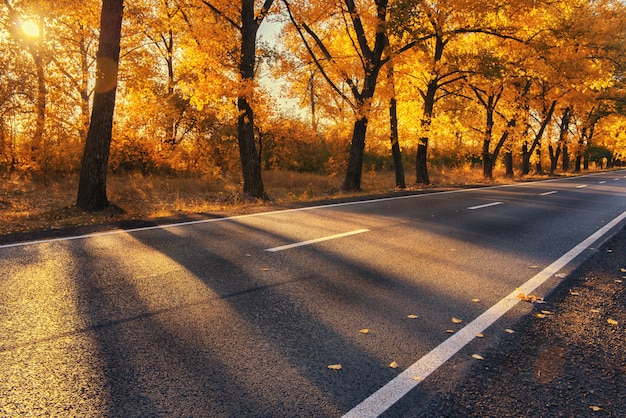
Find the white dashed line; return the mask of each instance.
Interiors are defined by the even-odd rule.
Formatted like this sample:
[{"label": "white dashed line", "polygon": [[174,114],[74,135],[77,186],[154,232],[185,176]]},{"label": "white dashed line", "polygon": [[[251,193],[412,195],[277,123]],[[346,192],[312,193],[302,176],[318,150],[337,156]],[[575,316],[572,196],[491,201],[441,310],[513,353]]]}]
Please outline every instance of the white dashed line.
[{"label": "white dashed line", "polygon": [[541,196],[545,196],[555,194],[559,192],[557,191],[548,191],[550,192],[545,192],[540,194]]},{"label": "white dashed line", "polygon": [[471,210],[475,210],[490,207],[505,204],[502,202],[492,202],[494,203],[490,203],[476,206],[469,207],[466,209]]},{"label": "white dashed line", "polygon": [[276,252],[307,245],[340,238],[352,235],[363,233],[370,231],[367,229],[362,229],[339,234],[328,236],[306,241],[299,242],[291,244],[281,246],[267,249],[264,251],[272,252]]},{"label": "white dashed line", "polygon": [[585,184],[583,185],[576,186],[577,190],[578,189],[584,188],[589,186],[586,184]]},{"label": "white dashed line", "polygon": [[606,181],[601,181],[597,184],[602,184],[606,183]]}]

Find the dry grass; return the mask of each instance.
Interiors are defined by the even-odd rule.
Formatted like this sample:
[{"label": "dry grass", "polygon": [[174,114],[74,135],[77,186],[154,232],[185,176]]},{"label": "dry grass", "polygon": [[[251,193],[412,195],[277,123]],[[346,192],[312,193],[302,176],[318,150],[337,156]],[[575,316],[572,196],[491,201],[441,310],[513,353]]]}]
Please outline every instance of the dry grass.
[{"label": "dry grass", "polygon": [[[311,174],[269,171],[264,174],[264,183],[267,193],[272,199],[271,203],[244,199],[240,192],[241,188],[239,177],[233,174],[218,180],[208,181],[198,178],[132,174],[108,176],[108,197],[114,207],[99,213],[86,213],[74,206],[77,187],[77,177],[73,176],[43,181],[15,174],[0,177],[0,235],[8,233],[60,228],[77,225],[86,225],[133,219],[147,219],[203,213],[232,214],[264,210],[273,204],[285,204],[359,195],[387,193],[394,191],[394,173],[389,171],[379,172],[364,172],[362,179],[362,192],[347,194],[339,191],[342,178]],[[452,170],[431,170],[432,187],[451,187],[469,184],[485,183],[479,170],[456,169]],[[415,176],[407,172],[407,183],[411,183]]]}]

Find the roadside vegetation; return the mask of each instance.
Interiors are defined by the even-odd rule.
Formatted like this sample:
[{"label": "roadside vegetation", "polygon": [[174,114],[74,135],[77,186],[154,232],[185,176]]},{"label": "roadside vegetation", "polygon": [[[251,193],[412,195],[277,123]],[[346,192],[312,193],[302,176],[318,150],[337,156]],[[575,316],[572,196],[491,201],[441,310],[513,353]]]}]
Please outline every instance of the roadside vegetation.
[{"label": "roadside vegetation", "polygon": [[[342,179],[338,176],[280,171],[268,171],[263,173],[271,200],[251,199],[241,193],[241,185],[238,175],[233,174],[209,181],[201,177],[143,174],[138,172],[109,175],[109,190],[111,205],[105,211],[89,212],[80,209],[75,205],[78,175],[60,176],[45,179],[18,173],[0,175],[0,235],[21,232],[98,224],[126,220],[139,220],[198,215],[232,215],[285,207],[292,204],[351,197],[392,193],[399,190],[392,187],[395,173],[391,170],[371,170],[364,172],[361,192],[343,192],[340,187]],[[480,169],[469,166],[462,168],[439,168],[432,171],[432,184],[428,186],[414,185],[402,190],[417,190],[431,188],[452,188],[505,183],[515,181],[546,179],[549,175],[533,175],[515,179],[498,176],[496,180],[485,180]]]}]

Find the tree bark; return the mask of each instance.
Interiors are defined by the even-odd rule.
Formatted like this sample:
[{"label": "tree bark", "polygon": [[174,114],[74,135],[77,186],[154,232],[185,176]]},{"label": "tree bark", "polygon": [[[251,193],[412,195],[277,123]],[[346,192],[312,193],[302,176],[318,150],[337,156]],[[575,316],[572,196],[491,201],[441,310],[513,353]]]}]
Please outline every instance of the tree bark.
[{"label": "tree bark", "polygon": [[354,123],[353,132],[347,169],[342,189],[348,191],[355,191],[360,190],[361,184],[363,157],[367,125],[367,118],[363,117]]},{"label": "tree bark", "polygon": [[530,171],[530,158],[531,154],[528,149],[528,143],[524,142],[522,146],[522,175],[528,175]]},{"label": "tree bark", "polygon": [[106,192],[106,177],[110,147],[117,85],[117,78],[120,50],[121,28],[123,13],[123,0],[103,0],[101,15],[101,28],[99,46],[97,57],[97,77],[91,119],[82,160],[77,199],[77,206],[87,211],[101,211],[109,205]]},{"label": "tree bark", "polygon": [[[416,155],[416,183],[426,185],[430,184],[428,172],[427,162],[428,146],[430,129],[434,108],[436,93],[439,87],[438,83],[438,79],[433,79],[428,83],[426,91],[423,95],[424,102],[423,107],[423,115],[420,123],[422,132],[418,145]],[[443,44],[440,48],[443,49]]]},{"label": "tree bark", "polygon": [[241,11],[241,53],[239,69],[242,86],[237,102],[238,108],[238,139],[243,178],[244,182],[243,191],[248,196],[261,199],[267,199],[262,179],[259,154],[256,148],[254,134],[254,114],[250,102],[252,100],[251,93],[253,89],[254,74],[256,58],[256,39],[259,23],[256,19],[254,9],[254,0],[243,0]]},{"label": "tree bark", "polygon": [[549,145],[550,165],[550,175],[552,175],[555,173],[560,155],[562,151],[561,146],[557,144],[556,152],[552,145]]},{"label": "tree bark", "polygon": [[389,102],[390,132],[390,138],[392,154],[394,163],[395,177],[395,184],[396,188],[404,189],[406,186],[403,163],[399,141],[397,110],[397,102],[395,96],[394,74],[392,63],[389,67],[388,77],[392,87],[392,95]]},{"label": "tree bark", "polygon": [[426,185],[430,184],[429,176],[427,166],[427,161],[428,137],[422,137],[419,142],[416,154],[416,183]]},{"label": "tree bark", "polygon": [[513,162],[513,153],[510,151],[506,151],[504,154],[504,161],[506,173],[505,174],[506,177],[514,177]]}]

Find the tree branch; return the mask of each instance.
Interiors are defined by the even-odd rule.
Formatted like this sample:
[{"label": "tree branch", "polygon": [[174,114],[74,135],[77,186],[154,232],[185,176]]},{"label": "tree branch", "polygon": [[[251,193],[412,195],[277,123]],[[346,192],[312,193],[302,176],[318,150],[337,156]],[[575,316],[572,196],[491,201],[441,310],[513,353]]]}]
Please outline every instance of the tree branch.
[{"label": "tree branch", "polygon": [[[287,0],[281,0],[286,7],[290,20],[294,26],[303,42],[306,49],[325,80],[326,80],[331,88],[354,109],[355,107],[354,103],[347,97],[331,79],[325,70],[319,59],[314,52],[305,37],[301,27],[296,20],[291,10],[290,5]],[[313,38],[325,57],[327,59],[331,62],[334,61],[330,53],[312,30],[304,23],[304,28]]]},{"label": "tree branch", "polygon": [[257,23],[259,26],[268,14],[270,9],[274,2],[274,0],[266,0],[261,9],[259,14],[255,19]]},{"label": "tree branch", "polygon": [[211,10],[222,18],[238,30],[241,31],[242,29],[240,25],[238,24],[210,2],[206,0],[202,0],[203,3],[211,9]]}]

